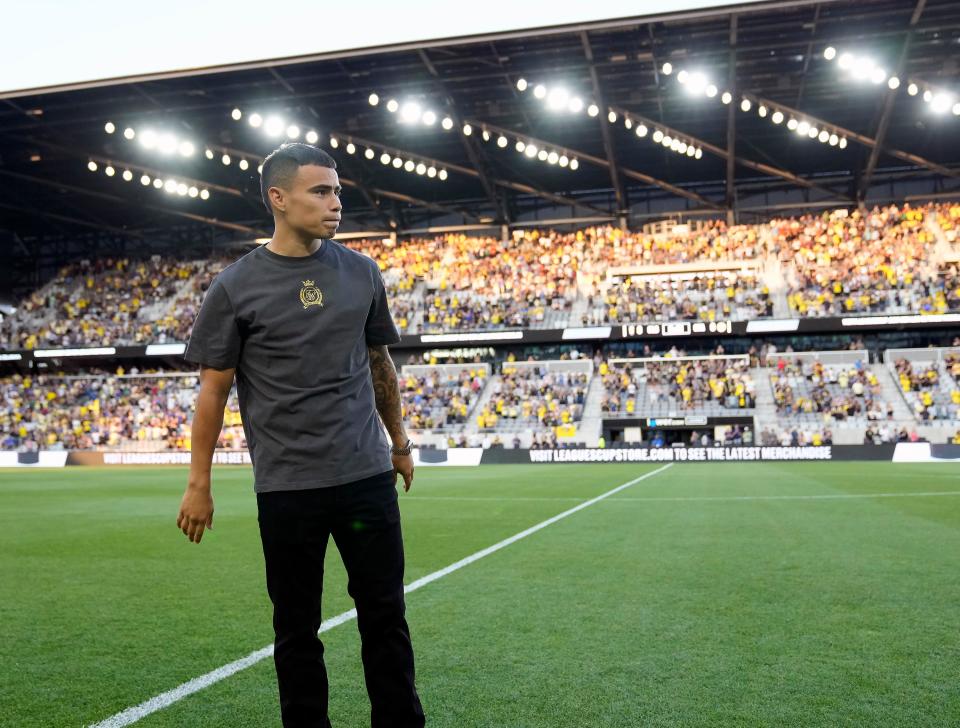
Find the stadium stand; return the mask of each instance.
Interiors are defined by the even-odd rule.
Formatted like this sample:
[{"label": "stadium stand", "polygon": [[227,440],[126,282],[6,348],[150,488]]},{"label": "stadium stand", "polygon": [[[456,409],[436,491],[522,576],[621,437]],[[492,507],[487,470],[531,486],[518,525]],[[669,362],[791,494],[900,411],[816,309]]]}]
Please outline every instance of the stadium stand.
[{"label": "stadium stand", "polygon": [[[864,214],[843,210],[770,221],[768,225],[727,226],[720,221],[651,225],[643,232],[631,233],[610,227],[594,227],[567,233],[528,231],[504,243],[496,239],[453,234],[427,239],[350,241],[349,246],[373,258],[381,268],[398,328],[404,333],[434,333],[684,320],[749,320],[787,315],[809,317],[886,313],[941,313],[960,310],[960,257],[947,240],[955,240],[960,205],[912,207],[890,205]],[[153,343],[186,341],[206,284],[228,261],[177,260],[155,256],[145,261],[123,258],[76,262],[63,268],[53,280],[21,301],[15,314],[0,321],[0,346],[6,349]]]}]

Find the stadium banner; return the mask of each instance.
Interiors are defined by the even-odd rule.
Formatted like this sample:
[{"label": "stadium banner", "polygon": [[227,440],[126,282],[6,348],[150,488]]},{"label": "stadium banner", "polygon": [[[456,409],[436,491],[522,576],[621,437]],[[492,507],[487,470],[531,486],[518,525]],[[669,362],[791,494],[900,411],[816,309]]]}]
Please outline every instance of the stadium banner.
[{"label": "stadium banner", "polygon": [[[960,464],[960,444],[899,443],[882,445],[768,446],[676,447],[521,449],[488,448],[412,449],[415,467],[455,466],[470,467],[492,464],[696,462],[849,461],[884,461],[898,463],[941,463]],[[190,453],[185,451],[144,452],[46,451],[23,453],[0,451],[0,467],[129,466],[190,465]],[[221,450],[214,453],[214,465],[252,465],[247,450]]]},{"label": "stadium banner", "polygon": [[[406,334],[390,349],[441,349],[476,346],[487,347],[510,345],[539,345],[565,343],[577,341],[615,341],[750,336],[754,338],[788,333],[800,335],[892,330],[946,328],[953,330],[960,321],[960,314],[907,315],[840,317],[799,319],[701,322],[691,321],[649,323],[625,323],[614,326],[556,329],[534,329],[464,332],[440,334]],[[106,360],[163,356],[180,358],[185,348],[182,343],[130,346],[125,345],[81,348],[0,351],[0,361],[23,366],[35,360]]]}]

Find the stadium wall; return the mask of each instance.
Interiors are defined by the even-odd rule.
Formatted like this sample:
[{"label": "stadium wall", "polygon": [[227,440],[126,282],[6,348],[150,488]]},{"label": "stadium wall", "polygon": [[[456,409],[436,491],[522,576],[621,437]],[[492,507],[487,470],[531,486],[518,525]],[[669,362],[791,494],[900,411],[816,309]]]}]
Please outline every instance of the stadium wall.
[{"label": "stadium wall", "polygon": [[[445,450],[413,450],[416,467],[455,466],[476,466],[492,464],[636,463],[655,462],[711,462],[832,461],[876,461],[920,463],[960,463],[960,445],[941,445],[926,443],[899,443],[895,445],[848,445],[788,447],[777,446],[639,448],[585,448],[551,449],[454,448]],[[93,452],[41,451],[28,453],[0,452],[0,467],[130,466],[189,465],[191,453],[183,451],[149,452]],[[213,465],[251,465],[249,454],[246,450],[216,451]]]}]

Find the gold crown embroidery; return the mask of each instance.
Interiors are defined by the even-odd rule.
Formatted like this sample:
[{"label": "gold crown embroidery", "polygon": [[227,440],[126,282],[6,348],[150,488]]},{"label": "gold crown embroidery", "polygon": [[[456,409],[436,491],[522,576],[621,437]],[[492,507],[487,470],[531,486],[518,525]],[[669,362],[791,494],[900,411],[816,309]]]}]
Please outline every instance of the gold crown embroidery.
[{"label": "gold crown embroidery", "polygon": [[303,286],[300,291],[300,300],[305,309],[312,305],[316,305],[323,306],[323,297],[321,292],[315,285],[314,281],[309,279],[302,281]]}]

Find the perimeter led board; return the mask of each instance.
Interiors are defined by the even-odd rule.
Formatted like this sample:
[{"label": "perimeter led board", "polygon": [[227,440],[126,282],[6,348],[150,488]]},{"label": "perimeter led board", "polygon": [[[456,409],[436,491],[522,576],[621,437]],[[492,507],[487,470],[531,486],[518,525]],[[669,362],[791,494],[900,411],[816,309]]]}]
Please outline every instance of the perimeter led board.
[{"label": "perimeter led board", "polygon": [[771,4],[739,1],[720,3],[697,0],[662,0],[656,3],[639,3],[634,0],[607,0],[602,3],[546,3],[530,0],[495,0],[469,5],[441,0],[411,0],[405,3],[371,0],[348,3],[319,3],[308,0],[286,0],[282,3],[242,0],[226,2],[100,0],[94,4],[69,0],[34,0],[28,3],[7,3],[3,10],[4,39],[0,47],[0,98],[105,84],[301,60],[440,42],[461,42],[517,32],[532,33],[565,26],[706,11],[735,6]]}]

